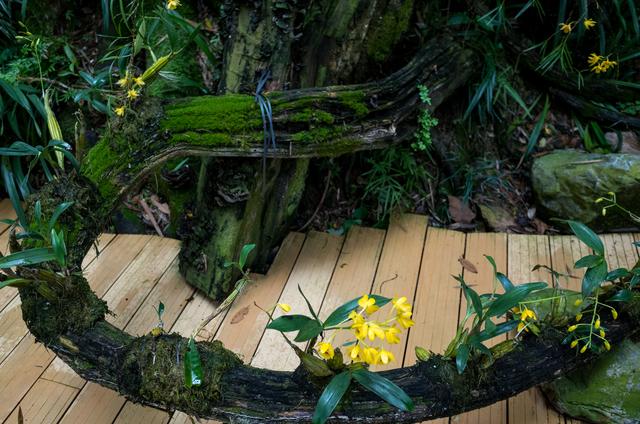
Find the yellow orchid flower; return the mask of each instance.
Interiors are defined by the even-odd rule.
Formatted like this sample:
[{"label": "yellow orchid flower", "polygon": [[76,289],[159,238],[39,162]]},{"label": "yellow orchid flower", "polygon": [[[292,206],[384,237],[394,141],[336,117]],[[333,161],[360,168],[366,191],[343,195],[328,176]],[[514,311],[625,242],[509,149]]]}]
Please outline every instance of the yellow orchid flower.
[{"label": "yellow orchid flower", "polygon": [[395,360],[395,358],[392,352],[382,349],[380,349],[379,354],[379,361],[383,364],[385,365]]},{"label": "yellow orchid flower", "polygon": [[139,95],[138,91],[134,90],[135,89],[131,89],[127,91],[127,97],[130,99],[134,99],[138,97]]},{"label": "yellow orchid flower", "polygon": [[321,342],[316,346],[317,352],[318,350],[319,355],[325,359],[331,359],[333,358],[335,353],[334,351],[334,347],[328,342]]},{"label": "yellow orchid flower", "polygon": [[560,26],[560,30],[566,34],[569,34],[572,30],[572,23],[562,23],[558,26]]},{"label": "yellow orchid flower", "polygon": [[358,304],[368,315],[370,315],[378,310],[379,308],[375,303],[375,298],[369,297],[368,295],[364,295],[359,299]]},{"label": "yellow orchid flower", "polygon": [[390,327],[385,333],[386,339],[388,343],[392,344],[396,344],[400,343],[400,338],[396,335],[400,333],[400,331],[395,327]]},{"label": "yellow orchid flower", "polygon": [[116,115],[121,117],[124,116],[126,109],[126,108],[123,104],[122,106],[115,108],[114,111]]},{"label": "yellow orchid flower", "polygon": [[590,18],[588,18],[583,21],[583,23],[584,27],[588,30],[596,25],[596,21]]},{"label": "yellow orchid flower", "polygon": [[166,8],[170,10],[174,10],[181,5],[181,4],[180,0],[168,0],[166,6]]},{"label": "yellow orchid flower", "polygon": [[284,313],[287,313],[291,311],[291,307],[289,304],[285,303],[278,303],[277,307],[278,306]]}]

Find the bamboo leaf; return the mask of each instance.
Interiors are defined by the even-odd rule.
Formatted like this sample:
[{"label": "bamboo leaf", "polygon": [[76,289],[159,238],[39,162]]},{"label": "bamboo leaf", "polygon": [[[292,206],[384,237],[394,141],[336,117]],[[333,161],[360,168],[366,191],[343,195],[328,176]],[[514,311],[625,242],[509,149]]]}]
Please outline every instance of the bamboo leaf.
[{"label": "bamboo leaf", "polygon": [[596,233],[594,232],[588,227],[581,222],[569,220],[567,222],[571,229],[577,237],[579,239],[594,251],[597,255],[604,256],[605,251],[603,243]]},{"label": "bamboo leaf", "polygon": [[74,204],[74,202],[64,202],[59,205],[56,208],[49,221],[49,229],[53,229],[59,218],[66,210]]},{"label": "bamboo leaf", "polygon": [[11,254],[0,258],[0,269],[4,269],[21,266],[33,265],[49,261],[56,260],[56,255],[52,248],[34,248]]},{"label": "bamboo leaf", "polygon": [[303,315],[284,315],[272,321],[268,324],[266,328],[284,332],[298,331],[310,322],[315,322],[315,320]]},{"label": "bamboo leaf", "polygon": [[[331,313],[324,323],[325,328],[331,327],[339,324],[347,320],[350,312],[358,308],[358,302],[360,298],[355,298],[339,307]],[[375,305],[381,307],[385,305],[392,300],[389,298],[377,295],[369,295],[369,297],[375,299]]]},{"label": "bamboo leaf", "polygon": [[254,244],[245,244],[242,248],[239,257],[238,265],[241,270],[244,270],[245,265],[249,255],[254,249],[257,246]]},{"label": "bamboo leaf", "polygon": [[597,288],[604,282],[608,272],[607,262],[604,260],[593,267],[587,269],[583,278],[582,285],[582,294],[583,298],[585,298],[592,294],[593,291]]}]

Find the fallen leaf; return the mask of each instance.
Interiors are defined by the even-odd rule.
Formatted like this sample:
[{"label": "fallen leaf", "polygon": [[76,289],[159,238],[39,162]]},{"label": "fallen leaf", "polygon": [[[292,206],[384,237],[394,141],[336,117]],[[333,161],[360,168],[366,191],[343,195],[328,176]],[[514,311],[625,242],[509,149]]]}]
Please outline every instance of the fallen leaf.
[{"label": "fallen leaf", "polygon": [[453,196],[448,196],[449,204],[449,212],[451,216],[454,221],[460,223],[469,224],[472,222],[476,215],[470,208],[467,204],[463,203],[460,198]]},{"label": "fallen leaf", "polygon": [[537,218],[533,219],[533,224],[536,229],[537,233],[543,235],[545,234],[549,227],[546,223],[541,220]]},{"label": "fallen leaf", "polygon": [[459,262],[465,270],[476,274],[478,273],[477,269],[474,264],[465,258],[461,256],[458,259]]},{"label": "fallen leaf", "polygon": [[236,324],[240,322],[245,318],[249,311],[249,306],[246,306],[240,310],[233,316],[231,320],[231,324]]}]

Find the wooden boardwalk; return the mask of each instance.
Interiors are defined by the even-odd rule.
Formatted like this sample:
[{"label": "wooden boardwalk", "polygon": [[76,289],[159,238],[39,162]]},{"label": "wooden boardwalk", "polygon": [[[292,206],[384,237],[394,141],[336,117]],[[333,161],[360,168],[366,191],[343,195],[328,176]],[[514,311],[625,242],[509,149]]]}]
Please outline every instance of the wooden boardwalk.
[{"label": "wooden boardwalk", "polygon": [[[460,291],[451,275],[460,273],[481,292],[490,292],[493,279],[492,270],[483,255],[492,255],[501,269],[516,283],[537,280],[549,280],[547,272],[531,272],[533,265],[544,264],[564,273],[587,251],[575,238],[567,236],[540,236],[475,233],[469,234],[428,227],[426,216],[405,215],[392,222],[388,230],[354,227],[345,238],[317,232],[288,234],[268,275],[255,275],[255,282],[223,316],[208,325],[202,336],[218,339],[252,365],[292,371],[298,361],[276,331],[265,331],[266,317],[253,303],[268,307],[279,301],[289,303],[300,311],[304,303],[297,290],[299,284],[312,304],[325,316],[334,308],[345,301],[369,292],[390,296],[405,295],[414,302],[416,324],[394,351],[398,361],[395,366],[410,365],[416,360],[413,348],[416,344],[440,353],[454,335],[457,321],[464,307]],[[180,412],[170,413],[130,403],[113,391],[83,380],[53,354],[34,342],[21,318],[20,303],[15,290],[3,289],[0,295],[0,422],[17,423],[19,405],[26,423],[192,423],[191,419]],[[108,318],[112,323],[134,334],[145,334],[153,328],[157,319],[153,307],[161,301],[165,304],[164,320],[166,329],[188,335],[216,305],[183,281],[178,272],[179,241],[152,236],[103,234],[100,239],[100,256],[90,253],[84,263],[85,272],[95,291],[106,300],[115,315]],[[483,409],[433,423],[514,424],[567,424],[572,423],[548,408],[538,390],[534,389]],[[604,235],[611,266],[632,266],[639,254],[632,245],[634,234]],[[462,256],[477,268],[477,274],[464,269],[459,260]],[[0,245],[6,247],[8,235],[5,227],[0,228]],[[579,288],[580,278],[573,278],[565,286]],[[7,202],[0,204],[0,216],[8,216]]]}]

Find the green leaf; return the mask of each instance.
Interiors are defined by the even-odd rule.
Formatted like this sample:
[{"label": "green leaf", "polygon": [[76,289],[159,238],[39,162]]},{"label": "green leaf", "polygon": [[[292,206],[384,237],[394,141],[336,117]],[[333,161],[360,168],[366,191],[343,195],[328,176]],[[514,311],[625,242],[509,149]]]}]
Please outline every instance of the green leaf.
[{"label": "green leaf", "polygon": [[548,284],[541,282],[536,283],[529,283],[517,286],[516,286],[511,290],[501,295],[490,305],[486,313],[487,317],[499,316],[504,314],[509,310],[516,306],[528,296],[531,292],[545,288]]},{"label": "green leaf", "polygon": [[185,386],[188,388],[201,385],[203,377],[203,374],[200,357],[194,338],[192,336],[189,340],[184,360]]},{"label": "green leaf", "polygon": [[284,332],[298,331],[310,322],[315,322],[315,320],[303,315],[284,315],[274,320],[268,324],[266,328]]},{"label": "green leaf", "polygon": [[311,320],[305,324],[300,330],[294,339],[295,342],[302,342],[306,341],[311,340],[319,335],[324,329],[321,323],[315,320]]},{"label": "green leaf", "polygon": [[51,241],[53,250],[56,256],[57,261],[61,267],[66,267],[66,257],[67,253],[66,246],[64,239],[64,235],[62,230],[58,233],[55,229],[51,229]]},{"label": "green leaf", "polygon": [[55,252],[49,248],[34,248],[11,254],[0,258],[0,269],[5,269],[20,266],[34,265],[45,262],[52,261],[57,259]]},{"label": "green leaf", "polygon": [[467,344],[462,344],[457,348],[456,359],[456,366],[459,374],[462,374],[466,368],[469,357],[469,348]]},{"label": "green leaf", "polygon": [[602,256],[598,255],[591,255],[583,257],[576,262],[574,266],[578,269],[581,268],[590,268],[595,266],[602,262],[604,259]]},{"label": "green leaf", "polygon": [[623,268],[617,268],[617,269],[610,271],[607,275],[605,279],[607,281],[613,281],[631,276],[631,274],[627,269]]},{"label": "green leaf", "polygon": [[351,382],[351,374],[349,371],[345,371],[332,378],[332,379],[324,390],[317,403],[312,420],[313,424],[324,424],[335,409],[349,387]]},{"label": "green leaf", "polygon": [[405,412],[413,410],[414,406],[413,402],[409,396],[399,387],[391,381],[383,377],[379,374],[371,372],[365,369],[358,369],[352,373],[354,379],[368,390],[379,396],[388,403]]},{"label": "green leaf", "polygon": [[333,375],[334,373],[330,368],[326,361],[323,360],[298,348],[297,347],[296,352],[303,366],[308,372],[317,377],[327,377]]},{"label": "green leaf", "polygon": [[622,289],[615,293],[612,297],[607,300],[610,302],[627,302],[633,299],[633,294],[631,290],[626,289]]},{"label": "green leaf", "polygon": [[597,254],[604,257],[604,247],[603,243],[599,237],[590,228],[583,224],[577,221],[568,220],[567,222],[572,230],[579,240],[580,240],[593,250]]},{"label": "green leaf", "polygon": [[10,279],[0,282],[0,289],[4,288],[5,287],[22,287],[27,286],[33,282],[34,281],[30,280],[19,278],[13,278],[15,279]]},{"label": "green leaf", "polygon": [[309,310],[311,314],[315,319],[317,321],[321,323],[317,315],[310,302],[303,292],[299,284],[298,286],[298,290],[301,295],[305,301]]},{"label": "green leaf", "polygon": [[8,157],[2,157],[2,173],[5,189],[6,190],[16,214],[18,221],[23,228],[28,228],[28,225],[26,217],[20,201],[20,197],[16,189],[16,185],[10,162]]},{"label": "green leaf", "polygon": [[604,260],[596,266],[587,269],[583,278],[582,285],[582,293],[583,299],[587,297],[597,288],[604,282],[608,272],[607,262]]},{"label": "green leaf", "polygon": [[245,244],[242,248],[239,257],[238,265],[241,270],[244,270],[245,265],[249,255],[251,252],[256,246],[255,244]]},{"label": "green leaf", "polygon": [[64,202],[57,206],[52,215],[49,221],[49,229],[53,229],[58,220],[62,213],[63,213],[70,207],[75,203],[73,202]]},{"label": "green leaf", "polygon": [[[346,303],[339,307],[331,313],[324,323],[325,328],[331,327],[339,324],[347,320],[350,312],[358,308],[359,297],[352,300]],[[381,307],[385,305],[392,300],[389,298],[377,295],[369,295],[369,297],[375,299],[375,305]]]},{"label": "green leaf", "polygon": [[470,338],[469,340],[476,339],[478,343],[480,343],[495,337],[502,334],[506,333],[516,328],[519,324],[519,320],[512,320],[504,322],[494,325],[494,328],[489,328],[485,327],[485,330]]},{"label": "green leaf", "polygon": [[497,271],[496,276],[496,277],[506,292],[508,292],[514,288],[514,287],[513,283],[509,280],[507,276]]}]

